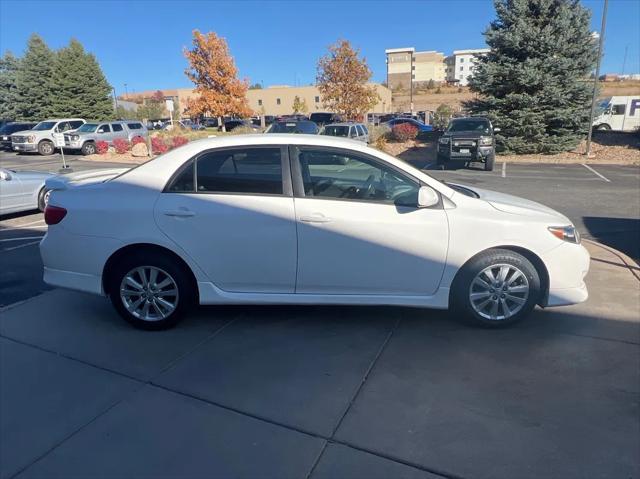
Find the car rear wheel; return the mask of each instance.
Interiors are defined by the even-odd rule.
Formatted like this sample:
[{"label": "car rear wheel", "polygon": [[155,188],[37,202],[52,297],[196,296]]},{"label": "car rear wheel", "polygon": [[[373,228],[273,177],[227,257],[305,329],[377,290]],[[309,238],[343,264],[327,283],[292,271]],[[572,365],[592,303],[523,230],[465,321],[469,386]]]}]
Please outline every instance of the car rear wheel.
[{"label": "car rear wheel", "polygon": [[86,155],[90,155],[95,154],[97,150],[94,142],[89,141],[84,143],[81,149],[82,154],[86,156]]},{"label": "car rear wheel", "polygon": [[43,212],[48,203],[51,190],[46,189],[46,187],[43,187],[40,191],[38,195],[38,209]]},{"label": "car rear wheel", "polygon": [[453,284],[450,304],[451,310],[473,325],[492,328],[508,326],[526,317],[533,309],[541,294],[541,286],[539,274],[531,262],[523,256],[510,250],[500,249],[492,249],[479,254],[463,266]]},{"label": "car rear wheel", "polygon": [[41,141],[38,145],[38,150],[39,154],[44,156],[48,156],[53,154],[55,150],[54,144],[51,142],[47,140],[43,141]]},{"label": "car rear wheel", "polygon": [[610,125],[606,124],[601,124],[596,127],[596,130],[603,131],[607,131],[611,130],[611,129]]},{"label": "car rear wheel", "polygon": [[194,304],[194,294],[188,272],[177,262],[166,256],[154,253],[138,253],[125,258],[116,265],[110,275],[109,294],[113,306],[124,319],[137,328],[148,330],[161,330],[173,327],[181,320],[185,312]]}]

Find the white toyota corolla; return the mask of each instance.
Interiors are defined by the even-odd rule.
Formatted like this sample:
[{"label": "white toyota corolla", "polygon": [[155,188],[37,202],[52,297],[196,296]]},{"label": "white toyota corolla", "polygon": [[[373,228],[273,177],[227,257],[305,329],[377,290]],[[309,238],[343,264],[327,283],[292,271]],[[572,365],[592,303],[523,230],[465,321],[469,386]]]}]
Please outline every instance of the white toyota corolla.
[{"label": "white toyota corolla", "polygon": [[44,279],[48,284],[109,296],[116,310],[133,325],[150,330],[173,326],[192,304],[332,304],[397,305],[451,309],[475,323],[488,326],[508,325],[528,314],[536,306],[560,306],[587,300],[585,280],[590,260],[573,225],[565,216],[540,204],[511,196],[453,184],[444,184],[400,160],[358,142],[319,135],[238,135],[195,141],[104,182],[78,186],[52,181],[47,185],[54,189],[44,215],[49,228],[40,246],[44,267]]}]

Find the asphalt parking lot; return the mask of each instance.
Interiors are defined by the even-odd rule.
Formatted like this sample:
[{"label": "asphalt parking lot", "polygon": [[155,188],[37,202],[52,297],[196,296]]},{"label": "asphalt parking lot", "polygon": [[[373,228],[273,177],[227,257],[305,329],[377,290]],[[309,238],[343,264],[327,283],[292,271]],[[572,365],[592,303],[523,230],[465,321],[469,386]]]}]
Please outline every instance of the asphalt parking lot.
[{"label": "asphalt parking lot", "polygon": [[[588,302],[575,306],[536,311],[528,320],[508,330],[490,331],[466,328],[445,312],[381,307],[201,307],[174,330],[152,333],[133,330],[115,314],[106,299],[47,287],[40,281],[41,267],[36,243],[46,230],[39,212],[0,219],[0,297],[5,306],[0,312],[0,477],[262,477],[419,478],[640,477],[640,268],[614,251],[586,241],[592,255]],[[540,201],[567,214],[584,234],[637,256],[640,210],[638,168],[567,165],[499,165],[495,172],[426,169],[438,178],[501,191]]]}]

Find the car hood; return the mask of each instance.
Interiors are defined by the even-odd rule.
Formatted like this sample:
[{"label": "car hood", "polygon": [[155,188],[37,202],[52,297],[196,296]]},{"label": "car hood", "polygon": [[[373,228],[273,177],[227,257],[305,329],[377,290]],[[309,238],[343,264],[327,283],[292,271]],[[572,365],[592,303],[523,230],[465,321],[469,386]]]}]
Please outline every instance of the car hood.
[{"label": "car hood", "polygon": [[16,171],[11,170],[13,175],[14,174],[21,180],[44,180],[53,176],[55,176],[52,173],[37,171],[26,170]]},{"label": "car hood", "polygon": [[[13,133],[11,133],[11,136],[17,135],[20,136],[26,136],[32,134],[36,134],[41,133],[41,131],[31,130],[20,130],[22,131],[17,131]],[[49,130],[45,130],[43,131],[47,131]]]},{"label": "car hood", "polygon": [[448,137],[455,139],[456,138],[478,138],[482,136],[490,136],[490,134],[486,134],[482,132],[476,131],[457,131],[455,132],[446,132],[442,135]]},{"label": "car hood", "polygon": [[564,215],[542,204],[516,196],[479,188],[462,185],[457,185],[475,192],[481,200],[485,201],[498,211],[524,216],[533,217],[544,217],[557,223],[556,226],[562,226],[572,224],[572,222]]}]

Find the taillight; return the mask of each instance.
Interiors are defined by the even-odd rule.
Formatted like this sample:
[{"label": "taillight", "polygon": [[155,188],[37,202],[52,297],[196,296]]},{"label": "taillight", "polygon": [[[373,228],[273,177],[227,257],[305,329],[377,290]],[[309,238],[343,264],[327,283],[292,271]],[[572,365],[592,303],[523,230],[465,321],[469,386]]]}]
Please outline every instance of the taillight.
[{"label": "taillight", "polygon": [[44,212],[44,219],[47,225],[54,225],[60,223],[67,214],[67,209],[57,206],[47,205]]}]

